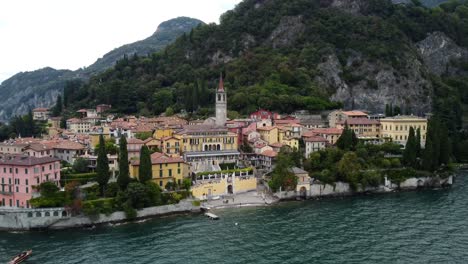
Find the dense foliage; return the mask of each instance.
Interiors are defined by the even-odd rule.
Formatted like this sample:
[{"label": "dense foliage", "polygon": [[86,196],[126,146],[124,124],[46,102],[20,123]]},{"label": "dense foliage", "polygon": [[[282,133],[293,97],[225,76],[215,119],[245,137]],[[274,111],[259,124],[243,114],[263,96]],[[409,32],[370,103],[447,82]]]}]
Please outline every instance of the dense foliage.
[{"label": "dense foliage", "polygon": [[105,146],[104,139],[103,135],[101,134],[99,138],[99,146],[98,150],[96,170],[97,176],[97,181],[100,187],[101,193],[101,195],[103,195],[106,187],[110,178],[109,163]]},{"label": "dense foliage", "polygon": [[128,156],[127,141],[125,136],[120,137],[119,146],[119,174],[117,180],[117,182],[119,186],[122,190],[126,190],[127,187],[130,182],[129,166],[128,161]]}]

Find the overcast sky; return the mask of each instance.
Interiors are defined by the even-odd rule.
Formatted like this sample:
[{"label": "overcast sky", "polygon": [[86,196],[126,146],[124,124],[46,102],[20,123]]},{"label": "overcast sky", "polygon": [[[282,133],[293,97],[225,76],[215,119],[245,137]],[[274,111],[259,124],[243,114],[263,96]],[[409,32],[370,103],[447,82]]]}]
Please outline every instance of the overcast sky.
[{"label": "overcast sky", "polygon": [[218,23],[220,15],[226,11],[231,9],[241,0],[0,0],[0,82],[21,71],[31,71],[48,66],[58,69],[69,69],[73,70],[90,65],[100,57],[114,48],[143,39],[153,34],[159,24],[164,21],[180,16],[186,16],[200,19],[207,23],[214,22]]}]

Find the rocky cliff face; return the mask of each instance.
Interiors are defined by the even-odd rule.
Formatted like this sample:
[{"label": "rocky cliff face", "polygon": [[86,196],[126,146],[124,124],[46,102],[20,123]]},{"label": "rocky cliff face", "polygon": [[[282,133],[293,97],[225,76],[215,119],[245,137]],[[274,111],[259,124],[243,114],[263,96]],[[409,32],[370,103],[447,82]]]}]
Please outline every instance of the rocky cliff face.
[{"label": "rocky cliff face", "polygon": [[113,50],[105,55],[95,63],[85,69],[81,69],[74,72],[67,70],[57,70],[50,68],[46,68],[31,72],[20,73],[1,83],[0,88],[0,121],[7,121],[12,117],[18,115],[24,115],[30,108],[43,107],[50,107],[54,105],[58,94],[62,91],[66,81],[78,78],[85,79],[93,75],[103,71],[113,66],[117,60],[121,59],[125,54],[130,55],[137,54],[143,56],[162,50],[166,46],[171,43],[181,35],[189,31],[203,22],[199,20],[185,17],[181,17],[161,23],[154,35],[144,40],[129,44]]},{"label": "rocky cliff face", "polygon": [[421,41],[416,45],[421,56],[425,64],[430,72],[439,76],[443,74],[454,75],[467,74],[465,72],[456,66],[457,62],[468,60],[468,49],[460,47],[451,39],[441,32],[434,32],[425,39]]},{"label": "rocky cliff face", "polygon": [[329,91],[333,91],[332,100],[343,102],[346,109],[366,109],[375,112],[384,112],[386,104],[390,104],[402,106],[404,111],[415,114],[423,114],[431,110],[431,104],[432,90],[431,83],[423,76],[424,66],[417,58],[408,58],[405,69],[396,69],[390,65],[381,62],[369,60],[355,51],[347,60],[344,66],[334,54],[329,55],[325,61],[317,66],[320,74],[315,80],[323,86],[328,87]]},{"label": "rocky cliff face", "polygon": [[49,107],[54,104],[57,96],[62,89],[67,79],[70,79],[74,77],[73,71],[63,70],[57,70],[50,68],[46,68],[31,72],[19,73],[2,83],[0,87],[0,90],[2,101],[0,105],[0,121],[8,121],[10,117],[23,115],[30,109],[37,107]]}]

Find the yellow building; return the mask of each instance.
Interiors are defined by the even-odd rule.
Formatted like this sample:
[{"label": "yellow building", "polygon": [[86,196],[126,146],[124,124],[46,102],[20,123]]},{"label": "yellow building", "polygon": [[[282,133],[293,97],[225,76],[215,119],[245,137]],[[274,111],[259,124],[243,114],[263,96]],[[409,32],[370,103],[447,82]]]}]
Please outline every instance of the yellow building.
[{"label": "yellow building", "polygon": [[161,139],[161,146],[162,152],[170,156],[180,156],[181,154],[181,143],[182,141],[180,137],[168,136],[170,137],[165,137]]},{"label": "yellow building", "polygon": [[425,145],[426,136],[427,130],[427,126],[428,120],[425,118],[414,116],[397,116],[393,117],[385,118],[380,120],[381,126],[381,138],[386,139],[392,140],[392,141],[402,145],[406,145],[409,133],[410,127],[413,127],[414,130],[420,129],[421,135],[421,144]]},{"label": "yellow building", "polygon": [[363,139],[367,139],[371,138],[374,139],[380,137],[380,133],[381,125],[379,120],[364,118],[354,118],[343,121],[337,122],[336,127],[339,129],[344,129],[347,123],[349,129],[353,130],[358,138]]},{"label": "yellow building", "polygon": [[202,200],[207,199],[213,196],[236,194],[256,190],[257,188],[257,180],[254,174],[253,169],[249,168],[250,169],[241,169],[234,171],[226,171],[201,173],[197,174],[197,179],[191,190],[194,197]]},{"label": "yellow building", "polygon": [[166,148],[166,150],[177,149],[183,154],[185,160],[191,164],[194,171],[206,171],[208,165],[215,165],[225,163],[232,163],[237,161],[239,157],[237,135],[231,132],[226,127],[217,127],[205,125],[189,125],[174,133],[173,138],[177,139],[179,144],[178,147],[176,141],[169,145],[169,149],[166,141],[163,142],[163,149]]},{"label": "yellow building", "polygon": [[[182,183],[184,178],[190,176],[189,165],[180,157],[171,157],[167,156],[162,153],[156,153],[151,154],[153,181],[161,187],[164,188],[168,182],[177,182],[180,186]],[[135,160],[131,162],[130,171],[130,176],[134,178],[139,178],[139,168],[140,160]]]},{"label": "yellow building", "polygon": [[261,138],[270,144],[273,144],[279,142],[279,131],[278,127],[274,126],[268,126],[264,127],[259,127],[257,128],[257,132],[260,134]]},{"label": "yellow building", "polygon": [[301,131],[300,133],[301,126],[295,124],[291,126],[279,127],[278,128],[278,142],[285,145],[290,146],[288,147],[299,149],[299,140],[301,137]]},{"label": "yellow building", "polygon": [[160,140],[167,137],[171,137],[174,133],[174,129],[173,128],[165,127],[160,127],[162,128],[157,128],[153,134],[153,138]]}]

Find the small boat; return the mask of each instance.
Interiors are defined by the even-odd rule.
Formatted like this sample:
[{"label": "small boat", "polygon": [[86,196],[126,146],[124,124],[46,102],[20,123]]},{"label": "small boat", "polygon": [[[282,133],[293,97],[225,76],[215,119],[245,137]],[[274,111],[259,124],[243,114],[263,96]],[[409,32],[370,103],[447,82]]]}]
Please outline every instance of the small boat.
[{"label": "small boat", "polygon": [[32,254],[32,250],[28,250],[19,254],[12,259],[9,263],[10,264],[18,264],[23,262],[27,260]]},{"label": "small boat", "polygon": [[212,213],[205,213],[205,217],[206,216],[212,220],[219,220],[219,217],[216,215]]}]

